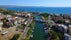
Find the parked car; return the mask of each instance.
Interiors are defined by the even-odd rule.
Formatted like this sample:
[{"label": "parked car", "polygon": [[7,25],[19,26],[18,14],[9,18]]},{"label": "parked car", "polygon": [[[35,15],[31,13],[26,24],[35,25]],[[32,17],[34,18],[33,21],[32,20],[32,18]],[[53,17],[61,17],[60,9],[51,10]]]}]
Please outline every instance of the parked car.
[{"label": "parked car", "polygon": [[8,33],[8,31],[6,31],[1,34],[4,35]]},{"label": "parked car", "polygon": [[20,30],[18,29],[20,28],[16,28],[16,31]]}]

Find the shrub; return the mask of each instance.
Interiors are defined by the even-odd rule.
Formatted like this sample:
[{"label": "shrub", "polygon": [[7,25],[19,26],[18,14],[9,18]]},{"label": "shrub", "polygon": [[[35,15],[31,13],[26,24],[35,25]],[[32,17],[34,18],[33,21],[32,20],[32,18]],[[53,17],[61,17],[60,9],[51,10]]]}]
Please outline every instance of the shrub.
[{"label": "shrub", "polygon": [[15,34],[11,40],[17,40],[19,38],[20,34]]}]

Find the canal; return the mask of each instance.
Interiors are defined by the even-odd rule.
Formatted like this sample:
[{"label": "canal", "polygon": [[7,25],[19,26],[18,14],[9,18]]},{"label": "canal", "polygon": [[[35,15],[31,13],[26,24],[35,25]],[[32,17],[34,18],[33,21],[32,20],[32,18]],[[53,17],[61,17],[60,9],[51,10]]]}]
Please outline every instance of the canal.
[{"label": "canal", "polygon": [[[34,29],[32,34],[33,36],[34,37],[29,39],[31,40],[45,40],[45,32],[43,26],[44,28],[43,23],[39,22],[35,22],[35,24]],[[40,16],[37,16],[36,19],[40,20],[41,19]]]}]

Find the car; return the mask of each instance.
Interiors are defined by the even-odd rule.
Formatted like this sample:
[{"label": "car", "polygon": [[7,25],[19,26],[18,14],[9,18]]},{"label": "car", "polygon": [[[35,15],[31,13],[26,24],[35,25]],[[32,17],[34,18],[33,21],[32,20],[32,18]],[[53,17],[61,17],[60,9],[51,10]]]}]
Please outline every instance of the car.
[{"label": "car", "polygon": [[16,28],[16,31],[20,30],[18,29],[20,28]]},{"label": "car", "polygon": [[1,34],[4,35],[8,33],[8,31],[6,31]]}]

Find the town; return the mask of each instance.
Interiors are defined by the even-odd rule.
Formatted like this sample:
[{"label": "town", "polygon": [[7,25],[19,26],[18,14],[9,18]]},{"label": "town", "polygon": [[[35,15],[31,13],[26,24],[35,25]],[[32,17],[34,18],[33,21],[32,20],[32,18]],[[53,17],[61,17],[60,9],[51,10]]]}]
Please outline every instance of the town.
[{"label": "town", "polygon": [[53,14],[48,13],[38,12],[20,12],[11,10],[1,9],[0,10],[0,40],[71,40],[71,15],[65,14],[55,14],[51,13]]}]

